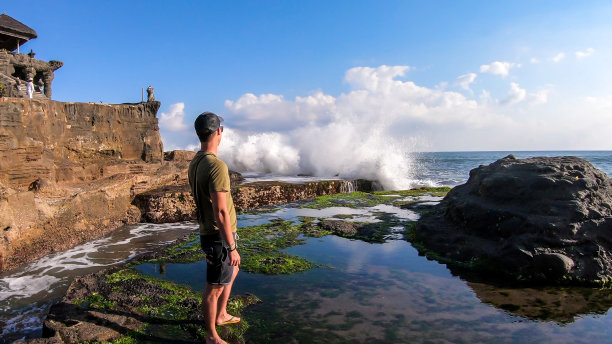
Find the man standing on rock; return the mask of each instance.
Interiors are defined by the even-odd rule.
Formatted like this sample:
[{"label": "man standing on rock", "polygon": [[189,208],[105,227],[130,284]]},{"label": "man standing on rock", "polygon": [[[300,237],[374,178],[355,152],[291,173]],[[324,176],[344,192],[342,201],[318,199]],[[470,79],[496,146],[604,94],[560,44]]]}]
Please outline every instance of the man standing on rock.
[{"label": "man standing on rock", "polygon": [[237,225],[236,214],[230,190],[230,184],[229,171],[227,165],[217,157],[218,147],[223,133],[222,118],[211,112],[204,112],[197,117],[194,124],[195,130],[201,143],[201,149],[191,161],[188,173],[191,190],[197,206],[198,220],[201,237],[201,247],[206,255],[207,267],[206,278],[207,282],[203,297],[202,307],[208,336],[205,342],[211,344],[222,344],[227,343],[220,338],[216,330],[216,326],[240,322],[240,318],[228,314],[226,309],[232,286],[237,275],[240,262],[240,256],[237,251]]}]

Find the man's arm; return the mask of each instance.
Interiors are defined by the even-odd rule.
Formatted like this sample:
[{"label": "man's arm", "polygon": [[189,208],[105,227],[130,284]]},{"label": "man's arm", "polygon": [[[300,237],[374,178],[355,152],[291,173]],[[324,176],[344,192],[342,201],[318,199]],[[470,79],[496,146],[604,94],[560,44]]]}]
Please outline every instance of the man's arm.
[{"label": "man's arm", "polygon": [[229,245],[230,249],[235,249],[229,252],[230,262],[229,266],[236,266],[240,265],[240,256],[235,248],[237,244],[234,240],[234,237],[232,231],[230,214],[227,208],[226,196],[226,192],[222,191],[217,192],[211,192],[211,199],[216,221],[219,227],[220,233],[225,243]]}]

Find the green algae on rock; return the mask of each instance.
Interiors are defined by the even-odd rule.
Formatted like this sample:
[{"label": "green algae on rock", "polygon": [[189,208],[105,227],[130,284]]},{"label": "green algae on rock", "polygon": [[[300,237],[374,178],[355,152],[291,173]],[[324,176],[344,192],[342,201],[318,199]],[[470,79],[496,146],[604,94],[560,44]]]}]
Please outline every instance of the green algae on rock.
[{"label": "green algae on rock", "polygon": [[332,207],[349,207],[353,208],[362,207],[370,207],[383,204],[395,205],[396,202],[402,202],[401,200],[407,197],[429,196],[442,197],[451,189],[448,187],[438,187],[434,188],[425,188],[406,190],[391,191],[361,192],[360,191],[348,193],[320,196],[305,202],[299,207],[304,208],[320,209]]},{"label": "green algae on rock", "polygon": [[[45,323],[43,333],[44,337],[72,338],[77,342],[137,343],[178,341],[188,343],[201,342],[206,335],[200,309],[201,295],[188,287],[170,282],[139,274],[134,268],[127,268],[104,271],[78,278],[74,281],[63,300],[58,304],[53,306]],[[248,320],[244,319],[239,323],[228,326],[218,327],[218,332],[230,343],[245,343],[243,336],[249,326]],[[240,315],[245,308],[260,301],[256,296],[249,295],[231,297],[228,303],[228,312]]]},{"label": "green algae on rock", "polygon": [[266,274],[287,274],[309,270],[315,266],[314,264],[303,258],[294,256],[281,252],[275,253],[255,253],[247,255],[244,257],[241,263],[241,267],[244,271],[261,273]]}]

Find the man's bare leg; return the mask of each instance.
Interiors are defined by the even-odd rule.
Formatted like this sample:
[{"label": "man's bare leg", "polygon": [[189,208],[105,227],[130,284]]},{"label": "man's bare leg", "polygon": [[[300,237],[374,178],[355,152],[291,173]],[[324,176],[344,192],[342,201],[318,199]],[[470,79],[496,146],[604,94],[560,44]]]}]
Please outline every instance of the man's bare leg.
[{"label": "man's bare leg", "polygon": [[218,301],[226,286],[220,285],[215,285],[207,284],[202,299],[202,308],[206,329],[208,335],[206,339],[206,344],[227,344],[225,341],[221,339],[216,331],[216,324]]},{"label": "man's bare leg", "polygon": [[238,266],[234,266],[234,269],[230,283],[224,287],[223,291],[220,296],[218,302],[217,309],[216,324],[221,324],[228,321],[233,318],[233,320],[240,320],[240,318],[235,316],[230,315],[227,311],[227,303],[230,296],[232,287],[235,279],[236,279],[239,270]]}]

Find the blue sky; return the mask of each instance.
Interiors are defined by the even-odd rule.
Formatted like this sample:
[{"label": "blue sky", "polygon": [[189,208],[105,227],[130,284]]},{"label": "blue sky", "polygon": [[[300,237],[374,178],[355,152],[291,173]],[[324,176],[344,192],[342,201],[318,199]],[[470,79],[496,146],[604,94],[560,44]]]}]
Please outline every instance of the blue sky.
[{"label": "blue sky", "polygon": [[[611,60],[612,4],[606,1],[194,1],[21,1],[3,5],[0,10],[35,29],[40,37],[21,47],[26,52],[33,48],[39,58],[65,61],[54,80],[55,100],[116,103],[140,101],[141,88],[152,85],[161,104],[160,126],[166,149],[193,148],[198,143],[190,128],[196,115],[208,109],[226,117],[228,147],[243,151],[246,144],[259,148],[252,152],[265,161],[258,151],[277,144],[293,149],[288,155],[297,154],[293,162],[304,165],[313,152],[332,145],[341,151],[368,144],[379,147],[379,154],[391,145],[401,153],[406,151],[611,149],[612,111]],[[306,148],[303,142],[309,138],[327,142],[323,147]],[[243,168],[271,170],[236,158]],[[276,137],[274,143],[261,137]],[[379,139],[368,141],[369,134]]]}]

